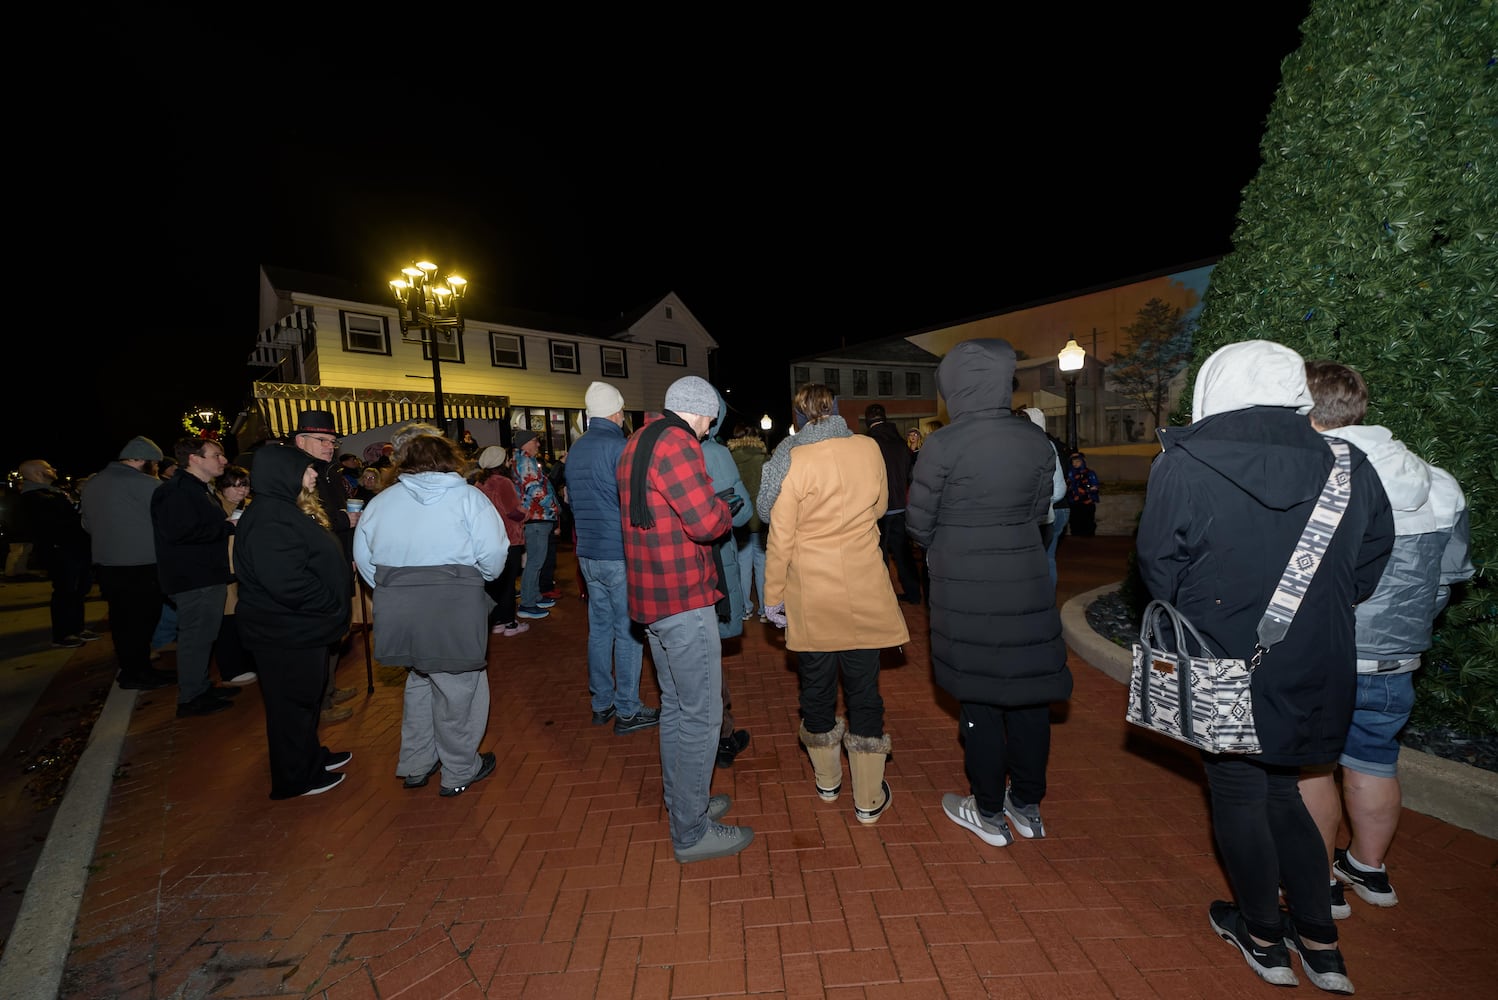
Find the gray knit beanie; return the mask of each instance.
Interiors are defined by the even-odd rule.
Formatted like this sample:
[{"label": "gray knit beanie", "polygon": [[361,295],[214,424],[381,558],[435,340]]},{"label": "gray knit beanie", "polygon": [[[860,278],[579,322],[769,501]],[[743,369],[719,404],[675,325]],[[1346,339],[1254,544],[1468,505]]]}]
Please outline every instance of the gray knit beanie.
[{"label": "gray knit beanie", "polygon": [[720,406],[719,396],[711,384],[703,378],[696,376],[686,376],[673,382],[666,392],[664,402],[665,408],[679,414],[684,413],[700,415],[716,418],[719,414]]}]

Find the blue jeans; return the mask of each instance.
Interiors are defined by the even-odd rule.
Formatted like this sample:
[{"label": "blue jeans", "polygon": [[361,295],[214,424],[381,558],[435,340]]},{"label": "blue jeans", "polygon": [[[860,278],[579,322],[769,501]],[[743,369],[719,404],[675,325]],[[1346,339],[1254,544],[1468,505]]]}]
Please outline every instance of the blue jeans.
[{"label": "blue jeans", "polygon": [[752,584],[754,580],[758,580],[758,605],[762,614],[764,606],[765,556],[765,529],[750,531],[747,527],[734,530],[736,542],[741,585],[745,609],[750,611],[754,606]]},{"label": "blue jeans", "polygon": [[1050,539],[1046,549],[1046,553],[1052,586],[1057,584],[1056,554],[1060,539],[1070,518],[1070,508],[1054,508],[1054,519]]},{"label": "blue jeans", "polygon": [[587,587],[589,684],[592,711],[605,711],[612,705],[621,717],[633,717],[640,713],[639,685],[643,658],[643,644],[633,631],[627,604],[627,587],[624,561],[604,560],[578,557],[579,568]]},{"label": "blue jeans", "polygon": [[529,609],[537,609],[540,599],[540,580],[549,545],[551,532],[555,526],[555,521],[527,521],[524,525],[526,552],[525,566],[522,572],[521,583],[520,606]]},{"label": "blue jeans", "polygon": [[177,609],[164,602],[160,606],[158,616],[155,621],[155,626],[149,642],[151,650],[157,650],[177,640]]},{"label": "blue jeans", "polygon": [[659,735],[664,801],[669,813],[670,834],[673,848],[680,850],[694,846],[706,834],[709,822],[706,813],[717,753],[722,714],[722,679],[721,646],[715,609],[709,606],[669,616],[645,626],[662,695]]}]

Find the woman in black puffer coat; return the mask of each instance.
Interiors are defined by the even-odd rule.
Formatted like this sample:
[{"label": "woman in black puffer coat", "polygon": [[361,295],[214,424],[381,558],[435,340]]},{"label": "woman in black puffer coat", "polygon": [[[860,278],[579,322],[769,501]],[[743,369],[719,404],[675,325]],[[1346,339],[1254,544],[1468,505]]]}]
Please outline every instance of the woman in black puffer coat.
[{"label": "woman in black puffer coat", "polygon": [[945,795],[942,805],[950,819],[997,847],[1012,840],[1005,814],[1024,837],[1045,836],[1038,808],[1045,794],[1050,741],[1050,703],[1069,698],[1072,684],[1044,546],[1038,527],[1051,509],[1056,456],[1043,430],[1010,410],[1016,355],[1006,340],[988,339],[959,342],[938,365],[937,384],[952,421],[926,438],[914,469],[906,515],[908,534],[927,550],[932,656],[936,682],[961,703],[960,729],[971,796]]}]

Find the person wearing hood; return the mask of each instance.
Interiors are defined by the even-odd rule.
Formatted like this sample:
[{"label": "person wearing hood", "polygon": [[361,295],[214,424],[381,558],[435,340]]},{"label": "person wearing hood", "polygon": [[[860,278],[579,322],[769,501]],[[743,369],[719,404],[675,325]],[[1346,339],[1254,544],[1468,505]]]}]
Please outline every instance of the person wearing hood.
[{"label": "person wearing hood", "polygon": [[[1342,752],[1352,714],[1356,686],[1354,606],[1372,595],[1390,553],[1394,528],[1388,498],[1364,452],[1353,445],[1349,502],[1283,639],[1257,658],[1257,628],[1336,461],[1328,444],[1304,416],[1313,406],[1302,357],[1282,344],[1252,339],[1220,348],[1203,362],[1194,385],[1191,425],[1157,430],[1162,447],[1151,468],[1136,544],[1138,571],[1153,598],[1168,602],[1199,631],[1211,655],[1257,662],[1250,681],[1254,719],[1262,750],[1258,755],[1203,753],[1215,837],[1236,901],[1212,901],[1207,917],[1214,932],[1239,949],[1254,973],[1277,986],[1297,984],[1288,950],[1299,952],[1304,973],[1321,989],[1353,993],[1336,940],[1322,838],[1297,786],[1301,767],[1331,765]],[[1280,911],[1280,889],[1289,908],[1288,919]]]},{"label": "person wearing hood", "polygon": [[336,772],[352,759],[352,752],[333,752],[319,742],[318,729],[327,670],[327,648],[345,634],[351,618],[352,578],[342,545],[331,530],[318,494],[319,473],[311,457],[296,447],[271,446],[261,450],[255,462],[255,502],[246,507],[236,526],[234,552],[239,595],[235,613],[242,642],[255,656],[264,703],[272,799],[321,794],[339,784],[346,775]]},{"label": "person wearing hood", "polygon": [[[1392,551],[1374,594],[1355,608],[1358,680],[1349,736],[1337,763],[1343,769],[1340,794],[1333,765],[1302,769],[1299,791],[1319,826],[1331,871],[1332,914],[1337,920],[1351,915],[1343,885],[1344,881],[1364,901],[1383,908],[1397,904],[1384,859],[1397,827],[1403,798],[1396,769],[1401,748],[1396,736],[1404,728],[1415,700],[1413,674],[1421,666],[1421,653],[1431,648],[1433,621],[1448,604],[1451,585],[1473,577],[1466,500],[1453,475],[1418,458],[1385,427],[1361,425],[1369,398],[1363,377],[1350,367],[1325,360],[1306,363],[1308,387],[1315,404],[1308,416],[1317,432],[1353,443],[1366,453],[1390,501],[1395,535]],[[1352,838],[1345,849],[1334,846],[1345,802]]]},{"label": "person wearing hood", "polygon": [[1085,454],[1079,451],[1071,451],[1066,474],[1070,515],[1070,532],[1075,537],[1093,537],[1096,532],[1096,509],[1100,496],[1100,481],[1096,473],[1087,466]]},{"label": "person wearing hood", "polygon": [[[714,387],[719,403],[718,415],[711,422],[707,435],[701,443],[705,465],[714,492],[729,505],[734,530],[746,526],[754,513],[753,496],[743,482],[731,449],[716,439],[729,409],[721,391]],[[748,598],[743,589],[737,544],[731,531],[714,543],[714,558],[718,571],[721,596],[716,607],[720,640],[743,635],[743,620]],[[729,767],[750,742],[750,733],[744,729],[735,729],[726,667],[722,672],[722,697],[723,709],[716,762],[717,767]]]},{"label": "person wearing hood", "polygon": [[[794,410],[806,419],[802,436],[816,429],[817,442],[796,449],[781,486],[767,544],[765,597],[771,622],[786,629],[786,647],[798,653],[800,726],[797,737],[811,758],[816,791],[821,801],[835,802],[842,787],[842,753],[847,750],[856,820],[866,825],[876,823],[893,798],[883,772],[893,743],[885,728],[884,704],[878,686],[881,650],[905,645],[909,638],[880,545],[880,523],[890,499],[886,460],[876,438],[853,434],[842,417],[833,412],[834,394],[824,383],[803,384],[792,397]],[[837,716],[839,680],[848,718]]]},{"label": "person wearing hood", "polygon": [[937,386],[952,419],[927,437],[914,470],[907,512],[908,531],[927,551],[932,660],[936,682],[960,703],[960,728],[970,795],[945,794],[942,807],[949,819],[994,847],[1010,844],[1015,829],[1027,839],[1046,836],[1039,809],[1047,790],[1051,703],[1069,699],[1073,684],[1039,526],[1052,504],[1056,455],[1045,435],[1026,418],[1011,411],[1016,354],[1010,343],[999,339],[975,339],[956,344],[937,367]]},{"label": "person wearing hood", "polygon": [[504,570],[509,546],[507,533],[494,503],[460,474],[466,463],[451,439],[421,434],[402,443],[395,452],[395,482],[369,503],[354,533],[354,560],[361,577],[372,587],[375,655],[384,664],[409,667],[405,688],[397,775],[408,789],[426,786],[430,776],[442,771],[441,797],[453,797],[494,772],[495,754],[478,750],[487,726],[490,698],[487,676],[490,611],[494,605],[484,586]]}]

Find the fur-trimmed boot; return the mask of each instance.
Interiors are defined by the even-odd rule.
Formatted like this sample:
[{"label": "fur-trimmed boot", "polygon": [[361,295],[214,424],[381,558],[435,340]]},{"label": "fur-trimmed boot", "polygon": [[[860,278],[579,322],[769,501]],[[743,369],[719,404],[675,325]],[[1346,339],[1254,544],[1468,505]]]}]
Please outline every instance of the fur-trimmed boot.
[{"label": "fur-trimmed boot", "polygon": [[838,798],[842,785],[842,741],[846,733],[845,718],[837,717],[832,731],[819,734],[810,733],[802,722],[798,735],[801,743],[807,750],[813,765],[817,793],[823,801],[832,802]]},{"label": "fur-trimmed boot", "polygon": [[871,824],[876,822],[891,802],[891,790],[883,778],[887,756],[891,750],[891,741],[888,734],[876,737],[858,736],[850,732],[845,735],[843,742],[849,757],[856,817],[860,823]]}]

